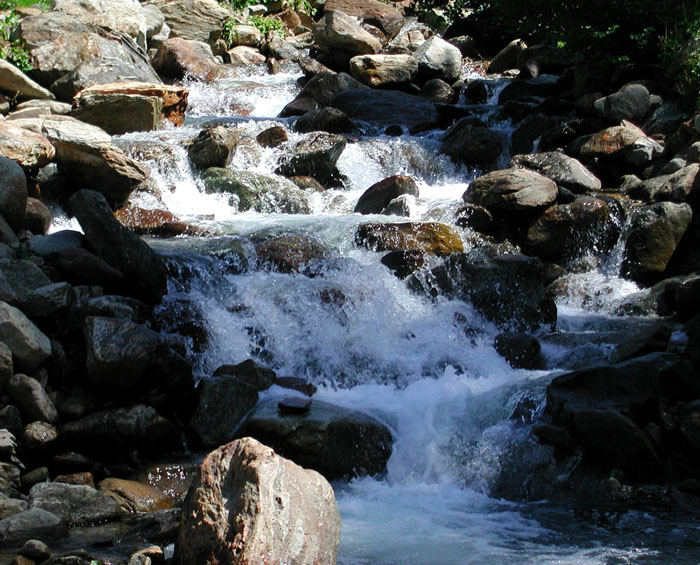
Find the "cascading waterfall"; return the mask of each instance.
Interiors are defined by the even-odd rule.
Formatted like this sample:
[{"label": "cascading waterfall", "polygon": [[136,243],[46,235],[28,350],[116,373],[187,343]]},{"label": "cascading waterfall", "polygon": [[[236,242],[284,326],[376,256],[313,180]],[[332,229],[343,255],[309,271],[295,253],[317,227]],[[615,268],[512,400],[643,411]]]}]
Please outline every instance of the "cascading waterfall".
[{"label": "cascading waterfall", "polygon": [[[189,164],[183,143],[194,138],[203,124],[214,120],[240,131],[244,140],[280,121],[273,118],[295,92],[295,73],[239,75],[212,85],[190,83],[190,109],[186,127],[122,136],[117,143],[150,168],[156,190],[139,195],[134,203],[145,208],[165,208],[185,220],[225,236],[217,252],[193,242],[156,243],[157,250],[167,255],[174,275],[163,307],[163,330],[169,330],[169,308],[202,317],[209,337],[191,351],[201,378],[206,378],[217,366],[254,357],[282,374],[304,377],[320,386],[316,398],[371,414],[389,426],[395,440],[385,476],[334,484],[344,521],[339,560],[342,564],[583,563],[660,562],[664,541],[645,542],[632,534],[640,522],[656,537],[672,533],[674,540],[687,540],[693,533],[661,518],[632,512],[613,518],[613,529],[581,519],[567,510],[507,502],[489,497],[506,452],[523,439],[522,427],[508,417],[524,395],[537,407],[552,376],[582,359],[606,355],[606,344],[542,338],[547,371],[513,370],[492,346],[497,330],[466,302],[415,295],[379,261],[379,254],[356,248],[353,237],[359,223],[386,217],[352,215],[353,207],[366,187],[392,174],[408,174],[418,181],[420,196],[410,201],[411,219],[454,223],[453,212],[476,172],[459,167],[437,152],[440,132],[429,132],[420,136],[363,136],[348,144],[338,164],[346,185],[310,196],[311,215],[239,213],[220,195],[207,195]],[[574,292],[561,306],[559,337],[600,327],[623,297],[639,289],[610,272],[594,269],[577,276],[583,294],[605,281],[606,295],[595,300],[576,299]],[[332,256],[313,267],[315,276],[271,272],[259,267],[251,239],[258,235],[290,232],[311,235],[329,247]],[[278,163],[280,152],[243,141],[228,167],[272,174]],[[272,387],[264,397],[273,398],[291,393]],[[226,120],[234,114],[257,118]],[[490,105],[504,84],[492,90]],[[506,136],[509,124],[497,126]],[[462,230],[467,249],[471,237]],[[290,133],[291,142],[302,136]]]}]

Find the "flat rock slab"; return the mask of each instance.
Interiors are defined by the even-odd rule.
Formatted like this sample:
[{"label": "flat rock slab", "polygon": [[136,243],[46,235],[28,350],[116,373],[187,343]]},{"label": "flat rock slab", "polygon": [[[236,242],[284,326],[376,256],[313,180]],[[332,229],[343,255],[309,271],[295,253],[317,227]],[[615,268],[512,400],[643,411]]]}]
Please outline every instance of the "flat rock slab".
[{"label": "flat rock slab", "polygon": [[31,79],[15,66],[3,59],[0,59],[0,91],[4,92],[12,96],[19,94],[20,97],[43,99],[55,99],[55,95]]},{"label": "flat rock slab", "polygon": [[117,520],[122,513],[120,506],[110,496],[91,487],[83,485],[73,485],[65,483],[39,483],[31,488],[29,501],[30,509],[37,508],[48,511],[66,521],[71,525],[85,525],[101,521]]}]

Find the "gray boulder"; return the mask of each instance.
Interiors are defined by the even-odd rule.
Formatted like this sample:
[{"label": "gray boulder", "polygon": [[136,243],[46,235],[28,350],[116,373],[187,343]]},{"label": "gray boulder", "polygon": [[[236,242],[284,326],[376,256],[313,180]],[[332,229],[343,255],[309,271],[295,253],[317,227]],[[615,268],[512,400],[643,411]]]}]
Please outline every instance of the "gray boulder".
[{"label": "gray boulder", "polygon": [[23,220],[27,204],[27,182],[25,174],[22,168],[12,160],[0,155],[0,215],[12,226],[19,227]]},{"label": "gray boulder", "polygon": [[275,172],[286,176],[311,176],[325,186],[338,181],[338,176],[336,164],[347,144],[346,140],[343,136],[322,132],[316,132],[307,135],[290,149],[291,154],[282,158],[279,167]]},{"label": "gray boulder", "polygon": [[176,37],[213,44],[220,36],[224,21],[231,17],[232,13],[214,0],[158,0],[153,3],[160,9],[165,18],[165,22],[169,28],[171,37]]},{"label": "gray boulder", "polygon": [[370,91],[368,87],[346,73],[336,73],[326,70],[315,73],[293,101],[288,104],[279,115],[283,117],[303,114],[310,110],[330,105],[331,101],[337,94],[354,89],[360,89],[367,95]]},{"label": "gray boulder", "polygon": [[283,456],[287,456],[298,464],[318,471],[329,480],[345,477],[372,475],[383,472],[391,452],[392,437],[389,430],[375,419],[360,413],[323,402],[313,401],[308,413],[280,415],[276,399],[259,404],[238,433],[239,437],[250,436],[271,447]]},{"label": "gray boulder", "polygon": [[[55,0],[52,9],[73,16],[87,24],[103,27],[112,31],[123,32],[136,39],[140,34],[144,40],[148,36],[152,37],[162,27],[164,20],[162,16],[153,20],[152,13],[147,14],[139,0]],[[141,45],[145,47],[145,42]]]},{"label": "gray boulder", "polygon": [[387,207],[392,200],[402,195],[411,195],[418,198],[418,188],[415,182],[411,177],[400,175],[396,175],[382,180],[369,187],[361,196],[355,207],[354,212],[365,214],[379,214]]},{"label": "gray boulder", "polygon": [[158,303],[166,291],[167,279],[165,266],[161,258],[138,236],[121,225],[114,217],[105,198],[98,192],[83,190],[75,194],[69,201],[70,208],[77,218],[96,253],[101,258],[128,277],[135,293],[151,303]]},{"label": "gray boulder", "polygon": [[0,59],[0,91],[1,91],[13,96],[18,94],[21,98],[49,99],[53,99],[54,95],[49,91],[34,81],[12,64],[3,59]]},{"label": "gray boulder", "polygon": [[0,395],[5,389],[5,387],[14,374],[14,368],[12,358],[12,351],[4,342],[0,341]]},{"label": "gray boulder", "polygon": [[4,302],[0,302],[0,340],[10,347],[17,368],[21,370],[32,371],[51,355],[51,344],[49,338],[38,329],[21,311]]},{"label": "gray boulder", "polygon": [[235,152],[237,143],[235,134],[230,130],[222,126],[214,126],[216,127],[206,128],[201,131],[196,138],[188,147],[188,154],[190,159],[195,166],[200,169],[205,169],[211,167],[226,167]]},{"label": "gray boulder", "polygon": [[421,44],[415,52],[413,56],[418,64],[418,74],[421,79],[426,80],[438,78],[450,83],[459,79],[461,67],[461,53],[459,49],[436,35],[434,35]]},{"label": "gray boulder", "polygon": [[64,537],[68,530],[66,522],[56,515],[40,508],[32,508],[6,518],[0,521],[0,545],[7,547],[19,546],[29,539],[40,539],[48,542],[55,541]]},{"label": "gray boulder", "polygon": [[198,565],[213,561],[235,565],[266,561],[272,563],[313,563],[321,565],[335,564],[340,537],[341,519],[331,486],[316,472],[303,469],[251,438],[245,438],[225,445],[209,454],[200,465],[185,501],[173,560],[180,565]]},{"label": "gray boulder", "polygon": [[399,54],[380,54],[378,55],[359,55],[352,58],[349,63],[351,75],[363,84],[377,88],[395,88],[412,82],[418,72],[418,63],[413,55]]},{"label": "gray boulder", "polygon": [[646,116],[650,106],[650,95],[646,87],[640,84],[630,84],[623,87],[618,91],[608,96],[597,99],[594,103],[594,109],[601,116],[611,121],[618,122],[622,120],[629,120],[634,122],[638,122]]},{"label": "gray boulder", "polygon": [[316,24],[313,31],[315,47],[320,50],[329,52],[340,51],[348,53],[350,57],[364,54],[377,53],[382,49],[382,42],[361,27],[354,19],[340,11],[325,11],[323,19]]},{"label": "gray boulder", "polygon": [[355,128],[354,122],[343,112],[335,108],[326,107],[309,111],[297,119],[294,123],[294,130],[304,133],[315,131],[324,131],[330,133],[347,133],[352,132]]},{"label": "gray boulder", "polygon": [[575,193],[583,193],[601,190],[602,182],[594,175],[579,161],[560,152],[554,151],[534,154],[514,155],[508,167],[523,168],[535,171],[552,180],[560,187],[568,189]]},{"label": "gray boulder", "polygon": [[292,182],[282,177],[261,174],[252,172],[210,167],[201,173],[201,179],[207,193],[225,193],[231,195],[230,202],[232,206],[236,206],[240,212],[251,210],[263,213],[279,213],[302,214],[310,213],[310,209],[307,195]]},{"label": "gray boulder", "polygon": [[97,522],[118,520],[122,513],[120,506],[109,495],[89,486],[54,482],[36,484],[30,489],[29,498],[29,509],[40,509],[51,513],[63,520],[70,526],[89,525]]},{"label": "gray boulder", "polygon": [[484,206],[492,212],[508,217],[526,215],[540,210],[554,202],[559,191],[555,182],[536,172],[525,169],[506,169],[489,173],[474,180],[462,197],[466,202]]}]

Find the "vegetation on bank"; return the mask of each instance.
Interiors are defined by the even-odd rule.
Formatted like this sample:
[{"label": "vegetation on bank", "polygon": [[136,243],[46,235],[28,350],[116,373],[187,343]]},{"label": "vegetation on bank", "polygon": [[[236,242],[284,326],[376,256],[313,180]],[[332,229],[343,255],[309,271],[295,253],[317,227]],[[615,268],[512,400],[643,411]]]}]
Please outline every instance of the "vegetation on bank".
[{"label": "vegetation on bank", "polygon": [[49,10],[51,5],[51,0],[0,0],[0,12],[9,12],[4,14],[0,15],[0,59],[8,60],[24,71],[32,70],[30,56],[23,42],[17,39],[13,39],[13,33],[19,21],[20,17],[15,11],[16,8],[34,6],[43,10]]}]

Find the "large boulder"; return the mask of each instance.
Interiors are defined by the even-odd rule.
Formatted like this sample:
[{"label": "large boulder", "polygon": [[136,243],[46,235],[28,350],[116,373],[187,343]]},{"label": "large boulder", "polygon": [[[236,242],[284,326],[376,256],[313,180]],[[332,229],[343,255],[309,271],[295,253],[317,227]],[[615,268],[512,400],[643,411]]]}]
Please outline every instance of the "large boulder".
[{"label": "large boulder", "polygon": [[299,117],[294,123],[294,130],[298,132],[305,133],[316,131],[322,131],[330,133],[349,133],[355,129],[355,124],[345,113],[335,108],[327,107],[312,110]]},{"label": "large boulder", "polygon": [[34,81],[12,64],[3,59],[0,59],[0,91],[13,96],[17,95],[21,98],[44,99],[51,99],[55,98],[51,92]]},{"label": "large boulder", "polygon": [[612,158],[616,157],[628,148],[632,147],[640,138],[646,137],[646,134],[639,128],[628,122],[624,121],[621,125],[608,128],[592,134],[582,136],[574,140],[567,148],[567,153],[572,154],[586,161],[590,161],[596,158]]},{"label": "large boulder", "polygon": [[81,92],[76,101],[77,107],[71,112],[72,116],[82,121],[99,127],[112,135],[120,135],[128,132],[141,131],[152,131],[159,127],[162,108],[162,101],[159,97],[128,94],[85,94]]},{"label": "large boulder", "polygon": [[360,89],[369,94],[369,88],[351,76],[345,73],[336,73],[326,70],[315,74],[309,80],[294,100],[285,107],[280,114],[283,117],[303,114],[312,109],[328,106],[336,95],[351,89]]},{"label": "large boulder", "polygon": [[553,203],[557,197],[558,189],[555,182],[536,172],[525,169],[511,169],[492,172],[475,179],[464,194],[463,198],[466,202],[484,206],[492,212],[507,217],[527,215],[542,209]]},{"label": "large boulder", "polygon": [[170,30],[171,37],[175,37],[213,44],[220,36],[223,24],[232,15],[230,11],[214,0],[157,0],[154,4],[158,7],[165,17],[165,22]]},{"label": "large boulder", "polygon": [[[26,176],[22,168],[14,161],[4,156],[0,155],[0,215],[13,227],[18,228],[21,226],[24,216],[27,204],[28,193]],[[0,122],[0,132],[2,127]]]},{"label": "large boulder", "polygon": [[51,85],[51,89],[58,99],[67,102],[72,102],[74,96],[84,89],[95,85],[112,84],[118,82],[131,82],[136,81],[151,84],[160,84],[160,80],[150,65],[136,65],[130,62],[116,59],[95,58],[84,61],[74,69],[57,80]]},{"label": "large boulder", "polygon": [[49,338],[42,332],[19,310],[4,302],[0,302],[0,338],[12,351],[15,365],[19,370],[31,371],[35,369],[50,356],[52,350]]},{"label": "large boulder", "polygon": [[322,132],[314,132],[306,136],[290,149],[291,154],[282,158],[276,173],[288,176],[311,176],[325,186],[338,182],[338,173],[335,165],[347,144],[346,140],[343,136]]},{"label": "large boulder", "polygon": [[421,44],[413,55],[418,65],[418,76],[424,81],[429,79],[438,78],[450,83],[459,79],[461,67],[461,53],[459,49],[436,35],[431,37]]},{"label": "large boulder", "polygon": [[0,125],[0,154],[16,162],[24,169],[29,172],[33,172],[50,163],[55,156],[55,149],[46,137],[40,134],[20,127],[6,120],[1,120]]},{"label": "large boulder", "polygon": [[64,537],[68,530],[66,522],[60,517],[48,511],[38,508],[31,508],[0,520],[0,546],[7,547],[18,547],[30,539],[38,539],[48,541],[58,540]]},{"label": "large boulder", "polygon": [[70,211],[77,217],[96,254],[129,278],[134,292],[149,302],[158,303],[166,291],[167,281],[166,269],[162,259],[152,251],[150,247],[135,234],[122,226],[114,217],[106,200],[100,193],[82,189],[69,200]]},{"label": "large boulder", "polygon": [[582,193],[598,191],[602,188],[602,182],[579,161],[560,152],[554,151],[542,153],[514,155],[508,167],[515,168],[524,168],[532,170],[554,181],[559,187],[567,189],[575,193]]},{"label": "large boulder", "polygon": [[378,53],[382,47],[381,41],[365,30],[352,18],[340,11],[324,11],[324,17],[314,26],[314,44],[316,48],[322,51],[334,52],[339,51],[347,53],[350,57],[363,54]]},{"label": "large boulder", "polygon": [[215,167],[210,167],[202,172],[200,177],[207,193],[224,193],[230,195],[229,202],[241,212],[251,210],[263,213],[279,213],[302,214],[310,213],[310,209],[307,194],[288,179],[279,176],[265,175],[259,173]]},{"label": "large boulder", "polygon": [[474,123],[472,118],[466,117],[459,120],[446,131],[443,137],[440,151],[450,156],[453,161],[470,166],[484,167],[494,163],[501,153],[503,145],[501,137],[483,124]]},{"label": "large boulder", "polygon": [[280,414],[277,400],[269,400],[258,405],[239,432],[239,437],[250,436],[270,446],[283,456],[287,456],[298,464],[318,471],[329,480],[355,476],[372,475],[383,472],[391,452],[392,437],[390,431],[375,419],[360,413],[319,401],[312,401],[309,411],[300,414],[288,413]]},{"label": "large boulder", "polygon": [[245,415],[257,404],[259,391],[264,390],[273,384],[275,376],[274,372],[255,365],[251,360],[235,366],[224,367],[225,370],[217,370],[213,377],[202,382],[199,388],[198,404],[190,424],[197,433],[205,446],[210,447],[222,445],[232,440]]},{"label": "large boulder", "polygon": [[141,3],[136,0],[55,0],[53,4],[53,10],[74,16],[84,23],[103,27],[112,31],[121,31],[136,39],[141,34],[144,39],[160,30],[164,20],[160,17],[160,26],[151,24],[151,19]]},{"label": "large boulder", "polygon": [[202,565],[215,562],[242,565],[246,563],[313,563],[321,565],[335,564],[340,535],[341,520],[332,488],[324,478],[314,471],[306,470],[275,454],[273,450],[248,437],[225,445],[207,455],[199,467],[184,504],[173,561],[180,565]]},{"label": "large boulder", "polygon": [[394,5],[378,0],[327,0],[324,4],[324,11],[340,11],[350,16],[360,18],[363,22],[377,27],[382,30],[387,37],[392,37],[400,31],[404,24],[404,19],[402,14]]},{"label": "large boulder", "polygon": [[365,214],[380,214],[388,204],[394,199],[402,195],[411,195],[418,198],[418,188],[415,182],[411,177],[403,175],[396,175],[384,179],[370,186],[360,197],[354,209],[354,212]]},{"label": "large boulder", "polygon": [[681,239],[690,225],[693,214],[690,205],[683,203],[662,202],[641,207],[634,211],[626,243],[622,271],[625,275],[638,282],[646,284],[656,282],[661,278]]},{"label": "large boulder", "polygon": [[194,391],[194,383],[190,365],[183,357],[171,348],[161,334],[141,325],[125,319],[101,317],[88,317],[85,321],[84,328],[86,351],[86,365],[88,378],[99,391],[108,395],[130,394],[157,391],[167,394],[173,405],[179,404],[187,397],[191,397]]},{"label": "large boulder", "polygon": [[418,72],[418,63],[412,55],[402,54],[379,54],[377,55],[359,55],[352,58],[349,63],[351,75],[362,83],[375,88],[396,88],[412,82]]},{"label": "large boulder", "polygon": [[35,484],[30,490],[29,505],[30,509],[37,508],[51,513],[66,521],[69,526],[88,525],[102,521],[112,521],[118,519],[122,513],[120,506],[108,495],[88,486],[54,482],[46,483]]},{"label": "large boulder", "polygon": [[205,79],[214,71],[218,64],[208,44],[198,41],[177,37],[173,37],[162,42],[152,60],[153,66],[161,76],[176,79],[182,79],[186,76],[201,79]]},{"label": "large boulder", "polygon": [[594,103],[594,109],[601,116],[606,118],[611,121],[616,122],[623,120],[628,120],[637,123],[645,117],[650,107],[650,95],[646,87],[641,84],[627,84],[618,91],[608,96],[597,99]]},{"label": "large boulder", "polygon": [[463,251],[463,243],[457,231],[453,228],[445,224],[434,222],[407,222],[403,223],[368,223],[359,225],[355,235],[355,240],[357,244],[376,251],[419,251],[433,255],[447,255]]},{"label": "large boulder", "polygon": [[546,275],[544,265],[539,259],[515,254],[504,255],[494,258],[485,257],[476,252],[469,253],[456,253],[449,256],[443,264],[431,270],[429,276],[424,279],[415,276],[409,279],[409,286],[415,290],[425,292],[434,297],[442,295],[471,302],[477,311],[501,328],[522,331],[527,331],[535,329],[542,325],[553,325],[556,321],[556,307],[553,301],[546,296]]},{"label": "large boulder", "polygon": [[580,196],[573,203],[551,206],[529,227],[526,238],[528,252],[538,257],[553,260],[560,259],[566,255],[584,253],[588,251],[591,243],[598,243],[597,248],[601,251],[608,247],[602,239],[609,239],[609,232],[614,226],[614,221],[611,215],[611,211],[606,202],[600,199],[587,196]]}]

